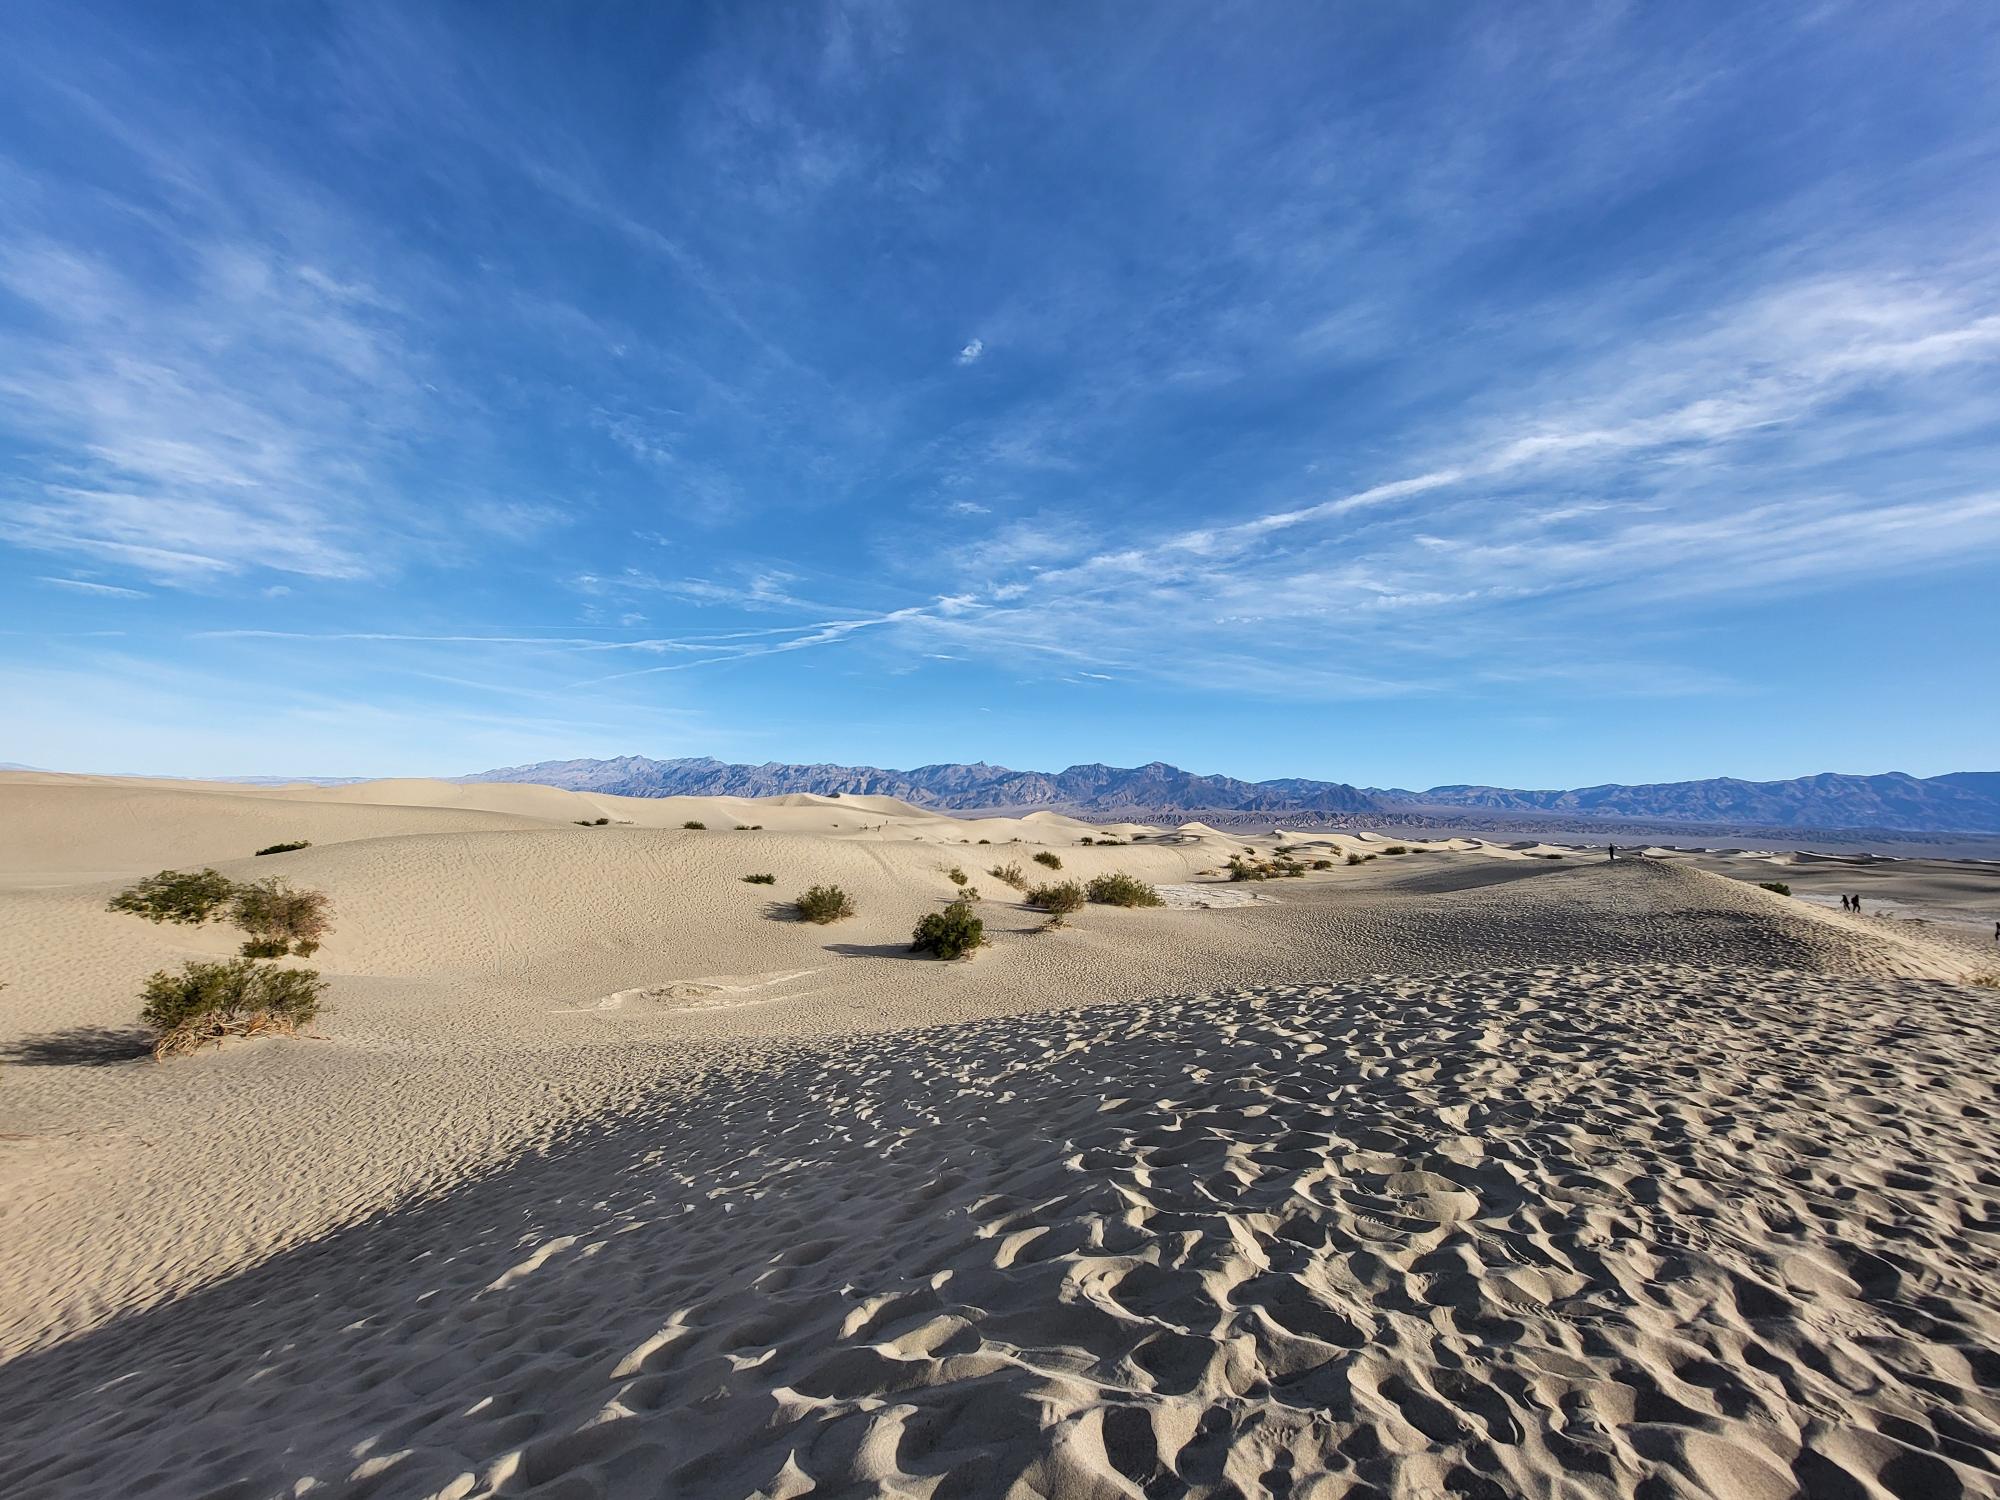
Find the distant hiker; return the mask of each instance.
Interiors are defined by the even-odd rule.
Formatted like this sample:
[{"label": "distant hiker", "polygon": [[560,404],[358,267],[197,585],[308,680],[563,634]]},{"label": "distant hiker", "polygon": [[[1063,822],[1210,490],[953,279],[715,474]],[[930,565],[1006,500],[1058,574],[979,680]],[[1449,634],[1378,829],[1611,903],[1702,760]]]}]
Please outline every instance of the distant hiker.
[{"label": "distant hiker", "polygon": [[1852,911],[1851,897],[1847,895],[1843,894],[1840,898],[1841,907],[1843,911]]},{"label": "distant hiker", "polygon": [[1612,844],[1608,846],[1608,857],[1610,862],[1615,862],[1616,856],[1616,845]]},{"label": "distant hiker", "polygon": [[1862,909],[1861,897],[1856,893],[1850,897],[1852,911],[1856,914],[1860,914]]}]

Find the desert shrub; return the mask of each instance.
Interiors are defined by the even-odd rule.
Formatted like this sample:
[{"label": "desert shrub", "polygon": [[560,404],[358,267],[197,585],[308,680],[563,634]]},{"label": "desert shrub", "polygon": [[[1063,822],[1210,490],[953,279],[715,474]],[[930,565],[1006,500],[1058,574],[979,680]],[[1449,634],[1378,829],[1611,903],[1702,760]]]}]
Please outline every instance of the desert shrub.
[{"label": "desert shrub", "polygon": [[1040,885],[1026,892],[1025,899],[1027,905],[1058,917],[1081,910],[1087,898],[1085,887],[1078,882],[1072,881]]},{"label": "desert shrub", "polygon": [[684,830],[703,831],[706,829],[706,824],[698,820],[686,820],[682,826]]},{"label": "desert shrub", "polygon": [[237,887],[231,908],[231,919],[249,935],[251,940],[267,949],[276,944],[277,952],[265,952],[258,956],[275,956],[289,948],[303,956],[315,950],[331,925],[331,901],[323,892],[296,888],[280,876],[271,878]]},{"label": "desert shrub", "polygon": [[1094,845],[1096,841],[1092,836],[1085,836],[1079,839],[1080,844],[1087,846]]},{"label": "desert shrub", "polygon": [[980,845],[990,845],[991,840],[986,838],[982,838],[976,841]]},{"label": "desert shrub", "polygon": [[1334,863],[1331,859],[1323,858],[1312,860],[1311,867],[1314,870],[1327,870],[1334,867]]},{"label": "desert shrub", "polygon": [[595,819],[583,819],[573,820],[577,826],[592,827],[608,826],[611,820],[607,817],[599,817]]},{"label": "desert shrub", "polygon": [[1036,853],[1032,856],[1035,862],[1039,863],[1053,870],[1061,870],[1062,862],[1060,858],[1052,852],[1044,850]]},{"label": "desert shrub", "polygon": [[1114,872],[1093,878],[1086,888],[1087,898],[1092,902],[1130,908],[1163,906],[1164,902],[1154,886],[1122,872]]},{"label": "desert shrub", "polygon": [[968,883],[969,877],[962,868],[954,866],[946,872],[949,879],[955,884],[962,887]]},{"label": "desert shrub", "polygon": [[734,831],[750,831],[749,825],[743,825],[739,824],[734,826]]},{"label": "desert shrub", "polygon": [[252,1036],[264,1033],[292,1033],[315,1017],[326,987],[316,971],[283,969],[241,958],[219,962],[189,961],[178,975],[162,970],[153,974],[142,991],[141,1021],[155,1033],[154,1054],[156,1058],[197,1050],[202,1044],[232,1035]]},{"label": "desert shrub", "polygon": [[996,865],[989,870],[989,874],[1003,883],[1018,890],[1026,891],[1027,885],[1025,876],[1020,866],[1014,863],[1003,865]]},{"label": "desert shrub", "polygon": [[272,845],[255,851],[255,855],[259,857],[293,851],[310,847],[310,840],[296,840]]},{"label": "desert shrub", "polygon": [[234,883],[214,869],[206,868],[198,872],[162,871],[138,881],[109,901],[107,910],[141,915],[156,923],[169,922],[184,925],[199,925],[219,913],[237,893]]},{"label": "desert shrub", "polygon": [[1364,863],[1364,856],[1357,852],[1349,851],[1345,857],[1345,863],[1350,866],[1357,866]]},{"label": "desert shrub", "polygon": [[927,952],[942,960],[953,960],[970,954],[986,943],[982,921],[973,911],[969,899],[959,898],[945,906],[942,911],[926,914],[915,927],[911,947],[913,951]]},{"label": "desert shrub", "polygon": [[1124,841],[1113,838],[1105,837],[1097,840],[1097,847],[1124,847]]},{"label": "desert shrub", "polygon": [[1389,855],[1402,855],[1410,852],[1406,845],[1390,845],[1380,852]]},{"label": "desert shrub", "polygon": [[856,909],[850,897],[840,887],[833,885],[824,886],[814,885],[795,899],[795,904],[801,918],[822,926],[854,915]]},{"label": "desert shrub", "polygon": [[1274,853],[1281,856],[1293,854],[1296,850],[1297,846],[1293,845],[1280,845],[1275,848]]},{"label": "desert shrub", "polygon": [[253,938],[246,941],[240,945],[239,952],[242,956],[250,958],[275,958],[287,956],[290,952],[290,945],[287,941],[265,938]]},{"label": "desert shrub", "polygon": [[1973,986],[2000,989],[2000,975],[1990,974],[1966,975],[1965,983]]},{"label": "desert shrub", "polygon": [[741,876],[741,882],[762,885],[775,885],[775,875],[771,873],[754,873]]},{"label": "desert shrub", "polygon": [[1792,896],[1791,887],[1786,882],[1772,881],[1770,882],[1759,882],[1760,888],[1784,896]]}]

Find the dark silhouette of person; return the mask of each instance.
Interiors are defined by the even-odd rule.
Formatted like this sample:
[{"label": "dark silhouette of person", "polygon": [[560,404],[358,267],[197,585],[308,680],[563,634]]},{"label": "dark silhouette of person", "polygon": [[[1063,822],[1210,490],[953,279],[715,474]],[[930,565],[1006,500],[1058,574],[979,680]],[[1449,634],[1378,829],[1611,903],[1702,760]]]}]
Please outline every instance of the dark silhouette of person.
[{"label": "dark silhouette of person", "polygon": [[1841,907],[1843,911],[1852,911],[1851,896],[1843,894],[1840,899]]},{"label": "dark silhouette of person", "polygon": [[1850,897],[1852,905],[1852,909],[1856,914],[1860,914],[1862,909],[1861,899],[1859,895],[1855,894]]},{"label": "dark silhouette of person", "polygon": [[1612,844],[1608,846],[1608,857],[1610,862],[1615,862],[1616,856],[1616,845]]}]

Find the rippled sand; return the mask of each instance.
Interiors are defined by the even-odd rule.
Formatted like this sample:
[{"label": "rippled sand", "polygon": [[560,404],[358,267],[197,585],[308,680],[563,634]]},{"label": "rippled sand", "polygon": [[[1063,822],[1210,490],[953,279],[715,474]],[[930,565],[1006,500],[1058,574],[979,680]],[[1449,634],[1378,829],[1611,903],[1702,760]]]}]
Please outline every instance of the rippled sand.
[{"label": "rippled sand", "polygon": [[[1271,886],[1248,908],[1088,913],[1057,934],[992,901],[999,944],[964,966],[907,960],[882,937],[777,924],[755,907],[668,934],[630,909],[634,865],[593,894],[609,846],[530,831],[421,832],[318,851],[323,882],[470,879],[484,840],[517,855],[486,905],[529,929],[466,939],[445,964],[382,974],[383,930],[354,934],[328,1042],[252,1043],[178,1065],[8,1065],[10,1203],[0,1262],[19,1353],[0,1369],[0,1469],[9,1495],[665,1495],[1973,1496],[2000,1491],[2000,991],[1959,984],[1958,951],[1683,868],[1498,861],[1469,850]],[[919,901],[936,852],[857,847],[805,829],[779,855],[880,870],[866,904]],[[627,852],[706,888],[716,847],[652,841]],[[0,897],[0,914],[76,912],[97,894],[72,886]],[[1162,879],[1208,856],[1200,845],[1103,853]],[[594,914],[607,954],[570,935],[571,908]],[[130,933],[108,926],[96,961],[115,969]],[[414,891],[390,917],[421,933],[427,909]]]}]

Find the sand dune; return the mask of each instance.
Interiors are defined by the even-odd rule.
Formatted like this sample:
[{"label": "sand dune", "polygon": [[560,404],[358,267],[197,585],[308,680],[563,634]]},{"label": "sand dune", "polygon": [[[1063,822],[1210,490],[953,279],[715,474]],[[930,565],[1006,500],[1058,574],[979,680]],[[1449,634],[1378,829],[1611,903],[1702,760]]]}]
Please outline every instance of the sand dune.
[{"label": "sand dune", "polygon": [[[1960,984],[1977,950],[1932,924],[1852,916],[1674,860],[1549,860],[1464,839],[1387,855],[1391,840],[938,816],[885,799],[614,799],[519,786],[260,789],[0,777],[0,936],[0,1466],[9,1494],[689,1494],[1936,1496],[1991,1494],[2000,1480],[1999,995]],[[198,859],[240,878],[278,872],[332,895],[338,927],[315,963],[334,985],[322,1039],[243,1043],[166,1065],[126,1061],[136,985],[154,967],[231,948],[231,932],[155,927],[102,906],[130,875]],[[1168,889],[1168,909],[1088,909],[1055,933],[985,870],[1043,850],[1076,877],[1126,869]],[[910,959],[910,925],[956,892],[949,868],[969,873],[995,945],[967,964]],[[1379,857],[1296,879],[1234,885],[1214,873],[1231,852],[1280,843]],[[861,914],[830,929],[790,921],[773,899],[829,879],[855,893]],[[249,851],[286,836],[314,847],[261,859]]]}]

